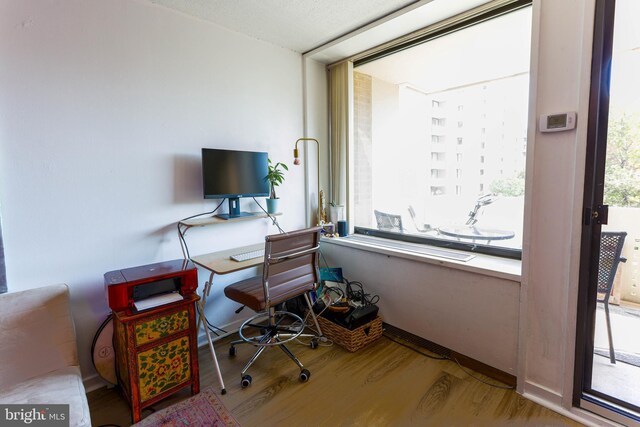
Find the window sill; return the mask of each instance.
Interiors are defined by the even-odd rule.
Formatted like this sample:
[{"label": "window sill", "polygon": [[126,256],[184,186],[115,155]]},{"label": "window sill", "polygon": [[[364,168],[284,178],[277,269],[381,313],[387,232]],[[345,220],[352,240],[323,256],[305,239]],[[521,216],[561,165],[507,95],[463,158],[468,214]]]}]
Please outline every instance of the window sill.
[{"label": "window sill", "polygon": [[[458,261],[424,253],[436,247],[418,244],[394,241],[377,237],[358,235],[353,235],[344,238],[336,237],[330,238],[322,237],[321,242],[327,244],[333,244],[386,255],[445,267],[508,280],[517,282],[521,282],[521,260],[498,257],[483,254],[471,253],[474,257],[467,261]],[[471,254],[468,252],[447,249],[443,251],[455,254]]]}]

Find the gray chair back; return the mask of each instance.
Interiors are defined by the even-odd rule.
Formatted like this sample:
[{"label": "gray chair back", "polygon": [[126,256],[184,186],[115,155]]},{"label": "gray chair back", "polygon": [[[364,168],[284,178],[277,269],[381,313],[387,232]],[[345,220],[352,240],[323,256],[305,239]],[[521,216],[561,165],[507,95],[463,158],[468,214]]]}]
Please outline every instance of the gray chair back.
[{"label": "gray chair back", "polygon": [[313,227],[287,233],[267,236],[266,240],[263,271],[263,285],[266,308],[270,308],[291,298],[313,290],[319,281],[319,264],[318,260],[319,243],[321,227]]}]

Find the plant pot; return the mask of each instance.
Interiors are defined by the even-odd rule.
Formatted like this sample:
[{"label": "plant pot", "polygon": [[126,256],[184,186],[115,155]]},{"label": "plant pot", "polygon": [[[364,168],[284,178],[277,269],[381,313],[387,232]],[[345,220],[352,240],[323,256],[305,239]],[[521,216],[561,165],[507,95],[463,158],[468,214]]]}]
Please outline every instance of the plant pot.
[{"label": "plant pot", "polygon": [[270,214],[274,214],[279,212],[279,199],[277,198],[275,199],[269,198],[266,199],[267,205],[267,212]]},{"label": "plant pot", "polygon": [[337,222],[341,220],[345,220],[345,210],[343,205],[339,205],[337,206],[330,206],[329,209],[329,213],[330,217],[329,219],[333,224],[337,224]]}]

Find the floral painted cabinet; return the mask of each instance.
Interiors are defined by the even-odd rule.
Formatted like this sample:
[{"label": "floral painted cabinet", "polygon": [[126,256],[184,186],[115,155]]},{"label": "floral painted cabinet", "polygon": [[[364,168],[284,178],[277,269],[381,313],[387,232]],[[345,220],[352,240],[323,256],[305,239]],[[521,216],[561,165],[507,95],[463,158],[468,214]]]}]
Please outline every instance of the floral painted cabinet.
[{"label": "floral painted cabinet", "polygon": [[114,312],[116,367],[119,383],[124,394],[131,404],[133,422],[138,422],[141,418],[141,410],[182,389],[190,386],[192,395],[199,393],[199,379],[195,317],[195,303],[199,298],[195,293],[184,297],[183,301],[176,302],[135,314],[126,311]]}]

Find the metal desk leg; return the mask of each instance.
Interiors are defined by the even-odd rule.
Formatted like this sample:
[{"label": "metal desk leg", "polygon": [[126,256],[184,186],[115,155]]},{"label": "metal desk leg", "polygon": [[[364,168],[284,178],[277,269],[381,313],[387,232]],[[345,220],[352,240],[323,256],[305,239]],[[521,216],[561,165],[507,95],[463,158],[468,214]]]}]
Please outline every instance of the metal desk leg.
[{"label": "metal desk leg", "polygon": [[226,390],[219,365],[215,351],[209,328],[207,322],[202,320],[204,313],[206,298],[209,294],[213,279],[214,273],[212,272],[210,276],[209,280],[205,285],[202,298],[199,302],[201,305],[200,314],[198,322],[198,325],[202,322],[208,342],[214,365],[219,381],[221,388],[221,393],[222,395],[226,394]]}]

